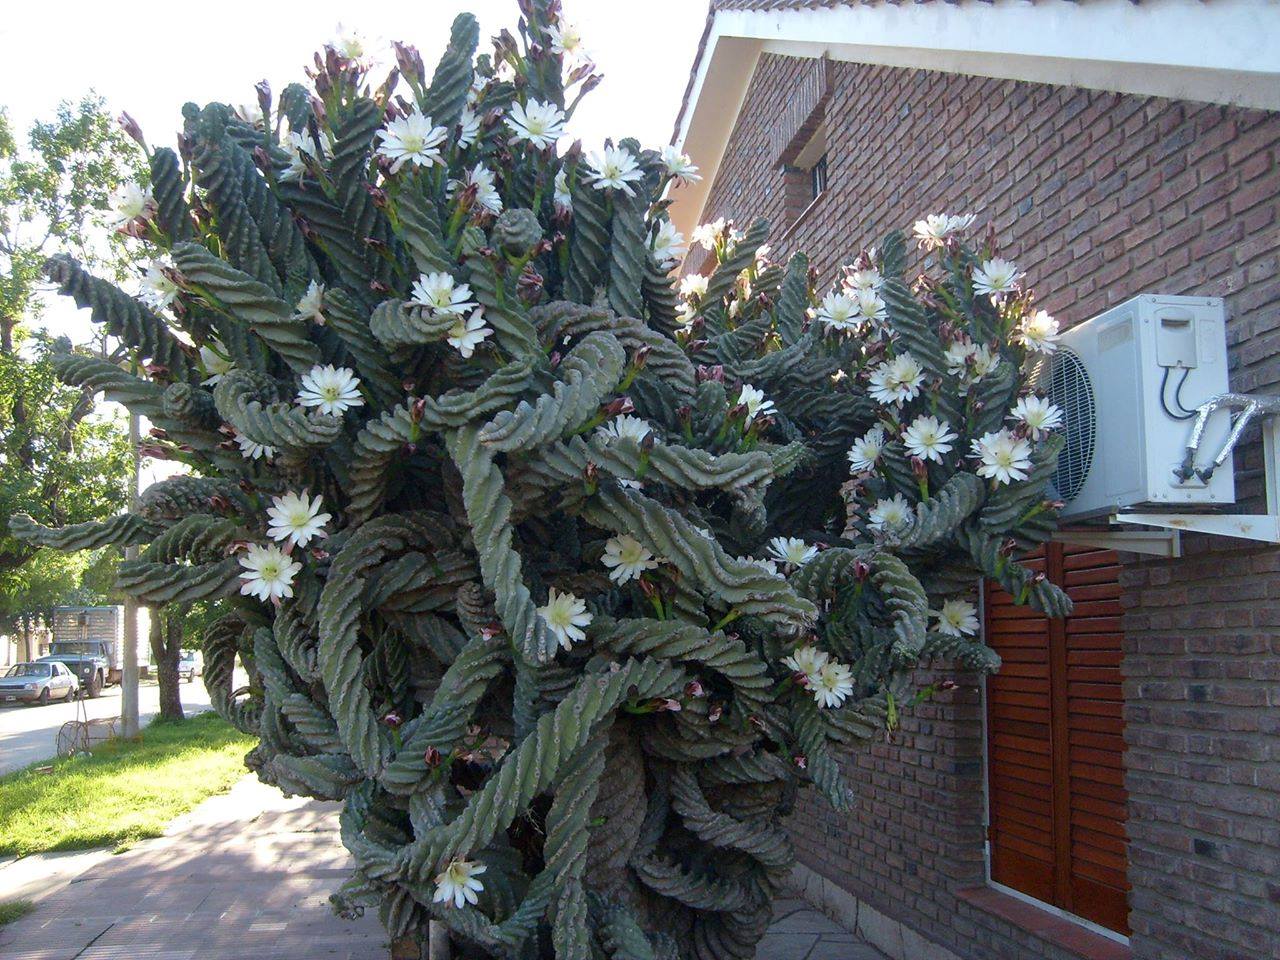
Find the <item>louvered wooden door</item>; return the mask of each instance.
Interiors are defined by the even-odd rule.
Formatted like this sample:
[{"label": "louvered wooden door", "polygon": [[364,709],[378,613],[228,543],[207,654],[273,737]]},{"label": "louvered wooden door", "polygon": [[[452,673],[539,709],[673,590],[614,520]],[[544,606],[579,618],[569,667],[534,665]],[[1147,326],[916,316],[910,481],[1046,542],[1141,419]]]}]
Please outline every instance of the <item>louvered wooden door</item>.
[{"label": "louvered wooden door", "polygon": [[1051,544],[1025,564],[1065,588],[1075,604],[1070,618],[1049,620],[1028,607],[1014,605],[1010,596],[993,583],[986,584],[985,627],[987,643],[1000,654],[1004,666],[987,682],[988,761],[991,868],[992,880],[1127,935],[1125,809],[1121,667],[1121,617],[1118,557],[1111,551]]}]

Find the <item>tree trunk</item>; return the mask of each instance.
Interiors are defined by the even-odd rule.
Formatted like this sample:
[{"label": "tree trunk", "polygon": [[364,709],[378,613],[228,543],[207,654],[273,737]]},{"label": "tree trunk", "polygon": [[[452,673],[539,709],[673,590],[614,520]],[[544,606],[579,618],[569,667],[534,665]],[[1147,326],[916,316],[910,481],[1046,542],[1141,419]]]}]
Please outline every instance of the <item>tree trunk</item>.
[{"label": "tree trunk", "polygon": [[153,608],[149,635],[151,650],[156,663],[159,687],[159,715],[162,720],[184,720],[184,712],[181,704],[179,666],[185,609],[183,604],[160,608]]}]

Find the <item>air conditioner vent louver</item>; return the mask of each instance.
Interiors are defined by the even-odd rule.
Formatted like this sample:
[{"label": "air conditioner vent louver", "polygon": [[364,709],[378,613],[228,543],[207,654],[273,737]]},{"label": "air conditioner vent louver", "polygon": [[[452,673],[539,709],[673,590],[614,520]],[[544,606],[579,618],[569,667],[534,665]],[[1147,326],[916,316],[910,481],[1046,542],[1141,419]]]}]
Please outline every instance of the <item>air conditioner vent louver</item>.
[{"label": "air conditioner vent louver", "polygon": [[1066,441],[1059,457],[1052,483],[1061,499],[1069,502],[1077,496],[1088,478],[1094,458],[1096,422],[1095,396],[1086,367],[1077,354],[1065,347],[1060,347],[1052,359],[1046,393],[1048,399],[1062,410]]}]

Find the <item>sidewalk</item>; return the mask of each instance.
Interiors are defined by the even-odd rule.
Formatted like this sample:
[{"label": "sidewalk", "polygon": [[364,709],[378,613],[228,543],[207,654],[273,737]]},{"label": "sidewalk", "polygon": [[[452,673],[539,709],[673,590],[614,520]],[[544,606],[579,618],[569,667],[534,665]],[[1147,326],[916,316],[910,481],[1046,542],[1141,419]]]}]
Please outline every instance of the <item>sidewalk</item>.
[{"label": "sidewalk", "polygon": [[[26,918],[0,928],[0,960],[282,960],[388,960],[387,936],[372,912],[356,922],[334,917],[327,898],[348,875],[347,856],[337,835],[336,804],[286,798],[248,776],[225,795],[213,797],[171,824],[164,837],[145,841],[117,857],[101,851],[34,857],[0,866],[0,900],[23,896],[36,901],[36,910]],[[761,944],[756,960],[884,960],[878,952],[795,899],[777,902],[774,925]]]}]

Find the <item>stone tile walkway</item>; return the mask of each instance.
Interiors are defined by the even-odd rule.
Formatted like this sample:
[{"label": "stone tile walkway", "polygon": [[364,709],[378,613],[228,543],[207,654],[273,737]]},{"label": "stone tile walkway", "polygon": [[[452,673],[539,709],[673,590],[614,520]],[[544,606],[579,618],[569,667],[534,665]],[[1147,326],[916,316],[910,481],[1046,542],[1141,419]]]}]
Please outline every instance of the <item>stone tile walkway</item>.
[{"label": "stone tile walkway", "polygon": [[[286,960],[388,960],[386,934],[373,914],[353,922],[333,916],[327,898],[348,875],[347,857],[337,835],[336,804],[286,798],[248,776],[224,796],[212,798],[171,824],[164,837],[141,843],[119,856],[90,855],[78,876],[67,872],[68,862],[49,857],[43,877],[37,857],[0,866],[0,901],[21,895],[37,901],[34,913],[0,929],[0,960]],[[796,899],[777,903],[776,920],[761,945],[756,960],[883,960],[882,955]]]}]

